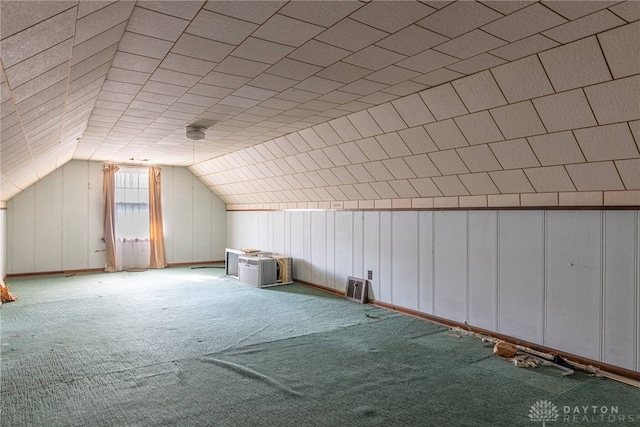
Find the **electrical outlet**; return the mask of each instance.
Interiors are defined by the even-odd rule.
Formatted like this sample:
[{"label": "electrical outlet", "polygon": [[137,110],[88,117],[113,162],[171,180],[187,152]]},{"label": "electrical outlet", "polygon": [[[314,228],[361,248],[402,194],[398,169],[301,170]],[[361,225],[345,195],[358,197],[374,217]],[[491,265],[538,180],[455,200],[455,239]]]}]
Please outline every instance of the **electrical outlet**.
[{"label": "electrical outlet", "polygon": [[372,280],[373,276],[373,274],[372,270],[368,270],[368,280]]}]

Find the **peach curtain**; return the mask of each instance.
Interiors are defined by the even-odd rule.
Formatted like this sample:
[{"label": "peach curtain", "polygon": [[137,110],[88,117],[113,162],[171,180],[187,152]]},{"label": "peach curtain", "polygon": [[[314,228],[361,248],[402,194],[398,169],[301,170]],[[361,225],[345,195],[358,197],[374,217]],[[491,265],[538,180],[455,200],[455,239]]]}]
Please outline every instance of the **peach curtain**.
[{"label": "peach curtain", "polygon": [[117,271],[116,260],[116,242],[115,219],[115,173],[119,170],[119,166],[115,165],[105,165],[103,172],[104,177],[103,182],[104,214],[104,230],[105,252],[105,271],[109,272],[113,272]]},{"label": "peach curtain", "polygon": [[162,212],[161,201],[161,167],[149,167],[149,209],[150,245],[150,268],[166,268],[166,261],[164,241]]}]

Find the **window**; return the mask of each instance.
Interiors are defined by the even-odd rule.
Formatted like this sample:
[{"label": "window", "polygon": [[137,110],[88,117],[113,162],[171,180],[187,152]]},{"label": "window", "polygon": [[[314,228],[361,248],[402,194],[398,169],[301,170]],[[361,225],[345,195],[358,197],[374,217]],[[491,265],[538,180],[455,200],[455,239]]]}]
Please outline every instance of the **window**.
[{"label": "window", "polygon": [[115,203],[116,237],[119,240],[149,240],[149,189],[148,168],[136,168],[122,167],[115,175]]}]

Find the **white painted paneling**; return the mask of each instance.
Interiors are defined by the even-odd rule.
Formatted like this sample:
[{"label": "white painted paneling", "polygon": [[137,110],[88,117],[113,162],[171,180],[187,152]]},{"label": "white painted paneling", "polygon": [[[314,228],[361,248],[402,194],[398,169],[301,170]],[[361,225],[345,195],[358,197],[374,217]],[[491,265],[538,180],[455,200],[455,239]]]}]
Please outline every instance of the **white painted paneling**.
[{"label": "white painted paneling", "polygon": [[[63,250],[62,245],[62,231],[63,221],[62,198],[62,169],[57,169],[44,179],[37,182],[35,186],[35,235],[36,239],[35,254],[35,260],[37,268],[41,271],[63,271],[62,254]],[[42,244],[45,242],[56,242],[56,245]]]},{"label": "white painted paneling", "polygon": [[185,263],[193,260],[193,239],[194,235],[193,222],[193,201],[194,203],[192,180],[192,174],[185,168],[174,168],[172,184],[172,190],[173,194],[172,199],[171,214],[173,254],[173,258],[167,261],[170,263]]},{"label": "white painted paneling", "polygon": [[218,197],[215,194],[211,193],[211,203],[210,207],[212,228],[211,233],[211,260],[216,261],[224,261],[227,238],[227,212],[225,203]]},{"label": "white painted paneling", "polygon": [[193,190],[193,214],[192,227],[193,231],[192,254],[191,261],[212,261],[212,245],[211,236],[213,227],[211,205],[211,198],[213,195],[209,189],[200,181],[187,170],[189,173]]},{"label": "white painted paneling", "polygon": [[498,216],[498,255],[499,259],[498,282],[498,332],[532,342],[543,343],[544,305],[544,211],[499,211]]},{"label": "white painted paneling", "polygon": [[314,211],[310,213],[310,257],[309,261],[311,270],[311,282],[319,285],[326,286],[327,270],[327,212]]},{"label": "white painted paneling", "polygon": [[[273,240],[273,245],[270,251],[280,254],[292,256],[286,252],[285,245],[285,212],[281,211],[273,212]],[[233,213],[233,215],[237,215],[239,213]]]},{"label": "white painted paneling", "polygon": [[302,250],[304,262],[298,267],[302,267],[301,276],[302,280],[309,282],[311,279],[312,264],[311,263],[311,237],[312,233],[311,228],[311,212],[306,211],[302,212],[303,216],[303,229]]},{"label": "white painted paneling", "polygon": [[335,274],[334,276],[336,261],[335,257],[336,252],[335,243],[336,238],[335,227],[335,212],[331,211],[326,213],[327,217],[326,224],[327,222],[326,231],[327,229],[326,240],[327,244],[326,249],[327,268],[326,281],[326,286],[333,289],[336,289]]},{"label": "white painted paneling", "polygon": [[604,241],[605,264],[604,281],[604,294],[603,361],[630,369],[638,369],[635,365],[635,356],[636,348],[634,344],[637,331],[636,316],[636,270],[627,267],[636,264],[638,259],[637,245],[637,214],[632,211],[605,211]]},{"label": "white painted paneling", "polygon": [[307,262],[304,256],[304,236],[305,232],[304,227],[304,217],[303,212],[296,211],[290,213],[291,235],[291,243],[290,256],[294,258],[294,276],[298,277],[302,280],[306,280]]},{"label": "white painted paneling", "polygon": [[355,277],[366,279],[366,273],[364,270],[364,240],[363,236],[364,230],[364,216],[362,212],[352,212],[353,224],[353,259],[352,276]]},{"label": "white painted paneling", "polygon": [[380,287],[379,298],[381,301],[391,303],[392,299],[392,289],[393,285],[392,280],[393,267],[392,262],[392,235],[393,231],[392,224],[392,212],[384,211],[380,213],[380,225],[379,229],[380,241],[379,270],[379,281]]},{"label": "white painted paneling", "polygon": [[380,213],[376,211],[364,211],[363,236],[363,253],[364,263],[363,268],[366,279],[368,271],[372,271],[372,278],[369,282],[369,298],[377,300],[381,300],[380,293]]},{"label": "white painted paneling", "polygon": [[497,215],[497,211],[468,211],[468,228],[469,232],[468,239],[468,279],[469,283],[468,304],[468,321],[470,325],[490,330],[497,330]]},{"label": "white painted paneling", "polygon": [[[88,191],[88,209],[89,223],[88,234],[89,262],[87,268],[91,269],[104,268],[105,264],[104,246],[103,234],[104,236],[104,207],[102,190],[103,182],[103,164],[99,162],[87,162],[88,166],[88,175],[87,180],[89,184]],[[69,165],[76,161],[68,162]]]},{"label": "white painted paneling", "polygon": [[467,305],[467,213],[463,211],[441,211],[436,213],[434,218],[435,224],[434,234],[435,250],[434,264],[435,276],[435,315],[460,322],[466,321]]},{"label": "white painted paneling", "polygon": [[419,256],[418,261],[418,275],[419,279],[418,300],[418,310],[428,314],[434,314],[434,303],[433,294],[434,290],[433,281],[433,212],[427,211],[422,211],[418,213]]},{"label": "white painted paneling", "polygon": [[87,232],[89,228],[89,196],[88,167],[88,162],[69,162],[62,170],[62,228],[65,232],[62,238],[62,253],[66,270],[79,270],[87,267],[90,248],[89,236]]},{"label": "white painted paneling", "polygon": [[419,282],[418,278],[419,252],[418,213],[410,211],[400,211],[392,213],[392,234],[391,238],[392,242],[392,303],[398,306],[414,310],[418,310],[418,286]]},{"label": "white painted paneling", "polygon": [[545,344],[551,347],[599,360],[601,356],[602,289],[601,274],[602,254],[601,250],[602,242],[601,238],[602,212],[596,211],[547,211],[546,230],[546,275],[547,279],[545,307],[546,315]]},{"label": "white painted paneling", "polygon": [[346,284],[346,280],[348,276],[353,276],[353,214],[350,212],[335,212],[335,251],[334,288],[344,291]]},{"label": "white painted paneling", "polygon": [[6,264],[7,256],[7,234],[6,230],[7,216],[6,214],[7,212],[5,208],[0,208],[0,280],[6,276],[7,272]]},{"label": "white painted paneling", "polygon": [[174,170],[177,168],[169,167],[164,167],[161,171],[161,196],[163,208],[163,229],[165,241],[165,255],[168,263],[174,262],[174,243],[176,232],[174,221],[173,207],[174,205]]}]

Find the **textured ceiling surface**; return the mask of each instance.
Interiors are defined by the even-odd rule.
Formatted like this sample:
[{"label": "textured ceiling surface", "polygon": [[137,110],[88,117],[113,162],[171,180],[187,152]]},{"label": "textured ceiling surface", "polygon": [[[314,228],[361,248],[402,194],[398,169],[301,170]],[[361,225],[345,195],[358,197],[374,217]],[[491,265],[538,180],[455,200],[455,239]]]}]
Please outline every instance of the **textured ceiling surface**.
[{"label": "textured ceiling surface", "polygon": [[[232,208],[383,208],[588,205],[640,205],[640,1],[292,1],[1,1],[1,201],[7,200],[71,159],[187,166]],[[186,125],[206,126],[206,140],[196,143],[185,140]]]}]

